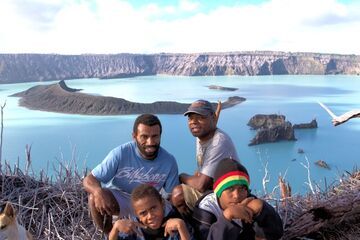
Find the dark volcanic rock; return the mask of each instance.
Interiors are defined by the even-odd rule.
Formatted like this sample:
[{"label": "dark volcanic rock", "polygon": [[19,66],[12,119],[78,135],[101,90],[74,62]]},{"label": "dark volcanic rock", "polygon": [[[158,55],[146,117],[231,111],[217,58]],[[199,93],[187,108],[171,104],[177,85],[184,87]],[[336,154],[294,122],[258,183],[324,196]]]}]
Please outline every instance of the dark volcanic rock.
[{"label": "dark volcanic rock", "polygon": [[249,144],[249,146],[265,143],[281,141],[282,140],[290,140],[295,141],[296,139],[294,134],[294,130],[290,122],[285,122],[284,125],[276,126],[272,126],[268,128],[263,127],[263,128],[258,129],[256,135],[251,141]]},{"label": "dark volcanic rock", "polygon": [[[19,104],[30,109],[55,112],[75,114],[96,115],[110,115],[133,114],[149,113],[160,114],[183,114],[189,105],[190,104],[166,101],[159,101],[152,103],[141,103],[131,102],[121,98],[97,96],[82,93],[77,89],[68,88],[63,80],[56,84],[35,86],[25,91],[11,95],[15,97],[21,97]],[[231,97],[221,105],[223,109],[225,109],[245,101],[245,98],[239,97]],[[213,103],[214,108],[217,103]]]},{"label": "dark volcanic rock", "polygon": [[61,80],[83,78],[101,78],[99,79],[130,77],[161,74],[191,76],[247,75],[265,75],[288,74],[300,75],[309,74],[313,75],[326,74],[360,74],[360,56],[352,55],[309,53],[299,53],[255,51],[255,52],[198,53],[190,54],[125,54],[69,55],[47,54],[0,54],[0,83],[7,83]]},{"label": "dark volcanic rock", "polygon": [[319,160],[315,162],[315,166],[316,165],[323,168],[330,170],[331,169],[329,165],[323,160]]},{"label": "dark volcanic rock", "polygon": [[285,116],[283,115],[272,114],[268,115],[262,114],[257,114],[250,119],[247,125],[251,127],[253,129],[257,129],[262,127],[267,128],[271,127],[272,126],[279,126],[284,125],[285,121]]},{"label": "dark volcanic rock", "polygon": [[294,124],[293,127],[295,129],[303,129],[318,128],[318,125],[316,119],[313,119],[310,123]]},{"label": "dark volcanic rock", "polygon": [[249,121],[248,125],[253,129],[257,129],[256,136],[250,141],[249,146],[265,143],[272,142],[276,142],[282,140],[292,140],[292,141],[296,140],[293,127],[291,123],[285,120],[285,116],[273,114],[269,115],[259,114],[252,117]]}]

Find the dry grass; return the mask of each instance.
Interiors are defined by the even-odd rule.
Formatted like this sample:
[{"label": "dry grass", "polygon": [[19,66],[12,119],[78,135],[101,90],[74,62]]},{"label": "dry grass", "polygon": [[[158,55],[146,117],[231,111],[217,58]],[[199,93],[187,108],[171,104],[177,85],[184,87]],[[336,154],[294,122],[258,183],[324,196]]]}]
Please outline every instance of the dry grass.
[{"label": "dry grass", "polygon": [[[101,232],[96,229],[92,222],[88,212],[87,195],[82,187],[81,181],[86,172],[80,173],[60,163],[55,178],[51,180],[42,172],[36,177],[28,173],[28,170],[22,171],[16,166],[12,168],[6,163],[1,168],[0,182],[1,204],[10,201],[18,211],[18,219],[33,235],[37,239],[102,239]],[[324,193],[310,194],[306,196],[295,196],[282,199],[269,198],[276,206],[284,221],[285,233],[283,239],[360,239],[360,171],[354,171],[354,173],[345,175],[338,185]]]},{"label": "dry grass", "polygon": [[96,230],[89,216],[87,204],[87,195],[82,188],[81,180],[82,176],[61,164],[55,180],[51,180],[46,176],[42,172],[38,178],[25,174],[17,167],[12,168],[6,163],[2,167],[1,176],[1,204],[7,201],[11,202],[18,211],[18,219],[33,235],[37,239],[101,239],[101,232]]}]

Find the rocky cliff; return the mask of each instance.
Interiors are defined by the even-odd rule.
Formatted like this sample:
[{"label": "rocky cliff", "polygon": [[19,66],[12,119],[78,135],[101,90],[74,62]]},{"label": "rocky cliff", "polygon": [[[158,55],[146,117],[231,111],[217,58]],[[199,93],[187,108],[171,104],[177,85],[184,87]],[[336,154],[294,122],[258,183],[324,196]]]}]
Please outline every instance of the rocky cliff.
[{"label": "rocky cliff", "polygon": [[[182,103],[167,101],[159,101],[152,103],[141,103],[131,102],[121,98],[101,96],[95,96],[79,92],[81,89],[73,89],[68,87],[62,79],[59,83],[47,85],[40,85],[32,87],[25,91],[11,95],[15,97],[20,97],[19,105],[29,108],[29,109],[64,113],[90,115],[113,115],[136,114],[146,113],[163,114],[183,114],[187,109],[190,103]],[[225,109],[245,101],[245,98],[235,96],[230,98],[222,104],[222,108]],[[213,103],[214,109],[218,103]]]},{"label": "rocky cliff", "polygon": [[289,121],[285,121],[285,116],[283,115],[272,114],[268,115],[262,114],[258,114],[249,119],[248,125],[253,129],[257,130],[255,137],[250,141],[249,146],[265,143],[281,141],[282,140],[289,140],[293,141],[296,140],[294,130],[291,123]]},{"label": "rocky cliff", "polygon": [[115,78],[162,74],[173,75],[196,76],[239,75],[317,74],[360,74],[360,56],[352,55],[344,55],[309,53],[263,52],[229,52],[227,53],[176,54],[123,54],[101,55],[68,55],[46,54],[0,54],[0,83],[9,83],[58,80],[82,78]]},{"label": "rocky cliff", "polygon": [[[251,129],[256,130],[256,134],[254,138],[250,141],[249,146],[265,143],[270,143],[279,141],[284,140],[292,141],[296,140],[295,133],[294,129],[313,129],[319,127],[315,118],[309,123],[292,124],[291,122],[287,121],[285,115],[271,114],[256,114],[249,120],[247,125],[251,127]],[[304,153],[304,150],[299,148],[297,153]]]}]

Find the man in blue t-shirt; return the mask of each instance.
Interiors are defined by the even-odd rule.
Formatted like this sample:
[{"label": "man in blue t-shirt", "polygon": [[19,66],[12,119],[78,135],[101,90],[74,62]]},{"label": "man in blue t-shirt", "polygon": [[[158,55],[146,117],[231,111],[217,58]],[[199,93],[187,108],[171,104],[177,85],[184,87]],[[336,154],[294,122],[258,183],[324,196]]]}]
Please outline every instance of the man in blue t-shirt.
[{"label": "man in blue t-shirt", "polygon": [[160,146],[162,127],[160,121],[156,116],[149,114],[143,114],[136,119],[133,128],[133,141],[124,144],[112,150],[99,165],[94,168],[89,175],[84,178],[83,185],[86,191],[89,195],[89,206],[92,217],[97,226],[107,234],[109,233],[112,227],[112,215],[117,215],[121,217],[127,217],[133,215],[130,199],[131,191],[137,186],[141,184],[148,184],[153,186],[161,192],[166,197],[179,182],[178,177],[178,167],[175,158]]}]

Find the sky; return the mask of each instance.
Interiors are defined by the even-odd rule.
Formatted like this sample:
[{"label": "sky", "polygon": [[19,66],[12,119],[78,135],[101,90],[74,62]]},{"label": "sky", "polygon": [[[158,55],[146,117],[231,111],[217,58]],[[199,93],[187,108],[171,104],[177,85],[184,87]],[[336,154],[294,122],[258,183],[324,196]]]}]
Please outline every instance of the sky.
[{"label": "sky", "polygon": [[342,0],[215,0],[162,0],[156,1],[142,0],[0,0],[0,53],[47,53],[70,54],[161,53],[191,53],[241,51],[271,51],[352,54],[360,55],[360,1]]}]

